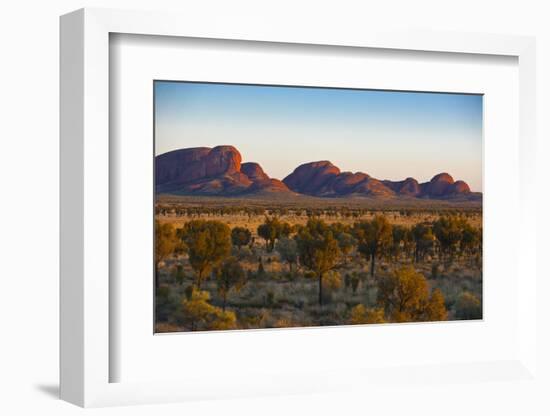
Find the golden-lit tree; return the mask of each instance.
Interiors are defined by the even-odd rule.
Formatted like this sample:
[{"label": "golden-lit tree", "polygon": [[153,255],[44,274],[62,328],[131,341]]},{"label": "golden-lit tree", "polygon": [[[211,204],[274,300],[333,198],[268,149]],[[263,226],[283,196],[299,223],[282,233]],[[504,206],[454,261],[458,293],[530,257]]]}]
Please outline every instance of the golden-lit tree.
[{"label": "golden-lit tree", "polygon": [[439,289],[434,289],[431,293],[430,297],[426,305],[425,320],[432,321],[442,321],[448,319],[448,314],[447,310],[445,306],[445,301],[444,297],[442,293]]},{"label": "golden-lit tree", "polygon": [[194,220],[185,224],[182,233],[182,238],[186,245],[189,256],[189,262],[196,275],[196,285],[199,290],[203,281],[207,278],[212,269],[220,264],[223,260],[229,256],[231,248],[231,232],[229,227],[225,224],[219,221]]},{"label": "golden-lit tree", "polygon": [[352,324],[373,324],[386,323],[384,315],[384,310],[381,308],[374,308],[368,309],[362,304],[357,304],[351,311],[349,323]]},{"label": "golden-lit tree", "polygon": [[378,305],[384,309],[391,322],[399,322],[430,321],[447,320],[447,315],[443,296],[439,290],[434,290],[431,294],[425,277],[411,266],[405,266],[384,277],[379,280],[377,300]]},{"label": "golden-lit tree", "polygon": [[352,308],[349,321],[350,324],[366,324],[367,318],[367,311],[366,307],[362,304],[359,304]]},{"label": "golden-lit tree", "polygon": [[376,324],[387,323],[387,322],[384,315],[384,309],[382,308],[372,308],[367,310],[366,324]]},{"label": "golden-lit tree", "polygon": [[236,317],[233,311],[224,311],[220,308],[214,306],[209,303],[210,295],[207,291],[192,290],[189,297],[184,297],[182,301],[182,313],[184,322],[192,331],[197,330],[232,329],[236,327]]},{"label": "golden-lit tree", "polygon": [[181,245],[181,241],[177,238],[175,229],[171,224],[167,223],[161,224],[157,219],[155,222],[155,288],[158,289],[160,285],[159,278],[159,264],[172,256]]}]

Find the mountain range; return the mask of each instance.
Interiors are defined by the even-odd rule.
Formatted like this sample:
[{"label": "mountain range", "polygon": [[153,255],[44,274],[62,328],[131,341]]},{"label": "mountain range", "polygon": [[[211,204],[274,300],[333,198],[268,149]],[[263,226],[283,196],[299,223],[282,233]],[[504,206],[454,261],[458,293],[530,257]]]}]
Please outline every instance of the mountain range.
[{"label": "mountain range", "polygon": [[179,149],[156,156],[155,163],[155,172],[156,194],[230,196],[288,194],[302,194],[319,197],[419,198],[423,199],[466,200],[481,200],[481,194],[470,190],[468,184],[461,180],[456,181],[447,173],[438,173],[429,182],[419,183],[416,179],[409,177],[401,181],[380,180],[362,172],[343,172],[329,161],[319,161],[302,164],[281,181],[268,176],[258,163],[250,162],[242,163],[241,153],[234,146],[225,145],[212,148],[204,147]]}]

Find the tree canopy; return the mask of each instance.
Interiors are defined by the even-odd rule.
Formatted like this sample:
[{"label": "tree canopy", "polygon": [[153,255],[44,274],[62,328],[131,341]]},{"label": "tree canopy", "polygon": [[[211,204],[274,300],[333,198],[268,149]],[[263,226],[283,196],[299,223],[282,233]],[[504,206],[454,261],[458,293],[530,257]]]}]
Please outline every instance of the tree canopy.
[{"label": "tree canopy", "polygon": [[222,297],[223,301],[222,308],[225,311],[227,295],[231,289],[239,290],[246,282],[246,274],[237,258],[233,257],[229,257],[223,262],[218,270],[216,270],[216,275],[218,291]]},{"label": "tree canopy", "polygon": [[189,326],[191,330],[214,330],[231,329],[235,328],[236,322],[236,316],[234,312],[230,311],[226,311],[214,306],[209,303],[210,295],[208,291],[192,290],[190,297],[184,297],[182,301],[182,310],[185,324]]},{"label": "tree canopy", "polygon": [[232,229],[231,234],[231,238],[233,245],[234,245],[240,249],[243,246],[245,246],[249,244],[251,240],[251,231],[244,227],[236,227]]},{"label": "tree canopy", "polygon": [[380,307],[384,307],[387,315],[391,321],[396,322],[428,321],[443,320],[447,320],[447,314],[442,293],[437,289],[430,293],[427,281],[423,275],[415,270],[412,266],[403,266],[388,276],[380,279],[377,300]]},{"label": "tree canopy", "polygon": [[371,221],[362,221],[354,225],[354,233],[358,241],[358,251],[366,257],[371,259],[371,276],[374,276],[375,270],[375,261],[378,254],[385,248],[389,247],[392,241],[392,226],[384,215],[376,215]]},{"label": "tree canopy", "polygon": [[334,268],[337,264],[341,251],[338,243],[329,227],[323,221],[315,219],[309,219],[305,227],[300,229],[296,237],[300,261],[302,265],[316,274],[319,280],[319,305],[323,305],[323,275]]},{"label": "tree canopy", "polygon": [[168,223],[161,224],[157,219],[155,222],[155,285],[158,290],[159,286],[158,265],[174,254],[182,242],[177,237],[174,227]]},{"label": "tree canopy", "polygon": [[231,243],[230,228],[224,223],[217,221],[193,220],[185,224],[182,233],[182,238],[187,247],[189,256],[189,262],[196,274],[196,284],[199,289],[203,280],[207,277],[214,267],[221,263],[229,255],[231,248]]},{"label": "tree canopy", "polygon": [[270,217],[266,216],[263,224],[259,225],[257,231],[258,235],[266,241],[266,247],[267,251],[273,251],[276,240],[284,237],[288,237],[292,230],[291,225],[285,222],[281,222],[277,217]]}]

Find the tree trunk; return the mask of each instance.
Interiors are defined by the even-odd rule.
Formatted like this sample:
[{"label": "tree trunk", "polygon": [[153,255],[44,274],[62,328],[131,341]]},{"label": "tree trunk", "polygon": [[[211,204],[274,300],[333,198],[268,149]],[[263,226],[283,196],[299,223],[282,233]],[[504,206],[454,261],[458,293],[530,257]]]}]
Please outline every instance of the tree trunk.
[{"label": "tree trunk", "polygon": [[197,284],[197,288],[200,292],[202,281],[202,271],[199,271],[198,275]]},{"label": "tree trunk", "polygon": [[159,266],[157,262],[155,262],[155,272],[154,270],[155,276],[155,289],[158,290],[160,285],[159,278]]},{"label": "tree trunk", "polygon": [[370,271],[371,277],[374,277],[375,265],[375,253],[371,254],[371,269]]},{"label": "tree trunk", "polygon": [[222,311],[225,312],[226,304],[226,292],[224,292],[223,296]]},{"label": "tree trunk", "polygon": [[323,276],[322,272],[320,273],[319,274],[319,305],[322,306],[323,304],[323,293],[322,276]]}]

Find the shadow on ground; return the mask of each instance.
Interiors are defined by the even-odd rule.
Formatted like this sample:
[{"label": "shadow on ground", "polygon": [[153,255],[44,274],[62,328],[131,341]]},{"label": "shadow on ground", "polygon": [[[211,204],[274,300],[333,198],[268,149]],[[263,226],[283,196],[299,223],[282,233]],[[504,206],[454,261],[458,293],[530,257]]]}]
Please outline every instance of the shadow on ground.
[{"label": "shadow on ground", "polygon": [[57,384],[40,384],[35,386],[36,389],[51,398],[55,399],[59,399],[59,385]]}]

